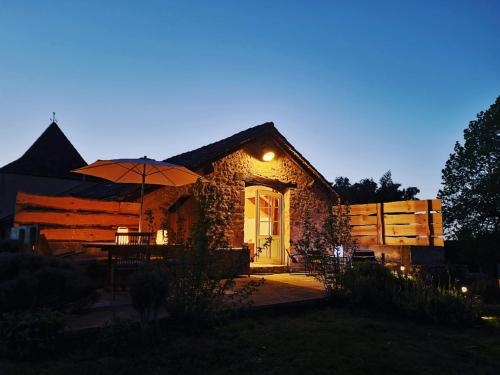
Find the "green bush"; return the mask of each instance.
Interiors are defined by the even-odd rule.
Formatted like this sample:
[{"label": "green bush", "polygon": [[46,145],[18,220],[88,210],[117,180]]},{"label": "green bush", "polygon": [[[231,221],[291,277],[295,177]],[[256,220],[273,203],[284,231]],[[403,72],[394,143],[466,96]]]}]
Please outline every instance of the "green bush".
[{"label": "green bush", "polygon": [[23,359],[21,360],[44,358],[55,354],[62,345],[62,337],[64,332],[65,324],[63,314],[46,309],[40,309],[34,311],[19,313],[4,314],[0,322],[0,350],[3,356],[14,359]]},{"label": "green bush", "polygon": [[229,251],[231,247],[227,234],[231,224],[234,207],[233,202],[227,199],[227,196],[216,184],[199,181],[193,187],[193,194],[197,208],[197,219],[190,228],[190,234],[184,248],[174,262],[170,262],[168,267],[169,289],[167,304],[167,309],[170,315],[179,322],[187,323],[185,327],[194,328],[199,324],[204,325],[210,324],[241,308],[246,307],[252,303],[251,296],[263,281],[250,280],[237,286],[233,276],[221,271],[223,262],[220,256],[223,251]]},{"label": "green bush", "polygon": [[140,314],[141,324],[144,326],[152,320],[156,323],[159,310],[165,306],[168,290],[168,283],[165,273],[160,270],[143,269],[133,273],[129,279],[129,295],[130,293],[133,308]]},{"label": "green bush", "polygon": [[94,300],[95,296],[95,290],[87,278],[83,276],[81,270],[72,263],[62,259],[41,256],[30,253],[0,253],[0,313],[22,311],[29,309],[48,308],[60,311],[76,310],[81,308]]},{"label": "green bush", "polygon": [[353,306],[387,311],[391,313],[398,313],[418,320],[451,325],[469,324],[479,320],[481,311],[481,301],[473,295],[463,294],[453,287],[449,288],[440,288],[423,280],[391,271],[382,265],[369,263],[353,264],[352,269],[346,270],[344,285],[345,294],[348,302]]},{"label": "green bush", "polygon": [[344,289],[349,302],[352,306],[367,307],[383,310],[393,309],[391,308],[397,304],[397,297],[401,290],[401,281],[391,273],[391,271],[382,265],[362,262],[353,264],[351,268],[346,271],[344,279]]}]

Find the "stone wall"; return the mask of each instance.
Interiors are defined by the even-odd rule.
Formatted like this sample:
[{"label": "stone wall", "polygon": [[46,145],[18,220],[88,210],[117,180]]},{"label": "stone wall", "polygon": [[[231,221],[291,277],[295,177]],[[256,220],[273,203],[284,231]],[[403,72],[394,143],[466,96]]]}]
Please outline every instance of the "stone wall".
[{"label": "stone wall", "polygon": [[[300,238],[303,212],[307,207],[311,211],[314,220],[319,224],[326,213],[328,205],[328,193],[323,185],[316,181],[275,144],[271,144],[271,149],[276,153],[274,160],[267,162],[261,161],[262,146],[256,142],[225,157],[213,163],[213,171],[204,176],[218,185],[223,191],[235,204],[235,208],[232,225],[227,234],[233,247],[241,247],[243,242],[244,224],[244,214],[245,182],[243,176],[251,175],[293,184],[287,191],[283,191],[285,208],[284,218],[289,220],[289,227],[285,221],[285,229],[289,228],[289,234],[285,233],[285,247],[289,249],[289,240],[296,241]],[[145,196],[145,209],[152,208],[155,218],[155,227],[159,228],[162,216],[162,208],[167,208],[177,201],[180,197],[189,193],[188,188],[180,188],[163,187]],[[145,223],[143,228],[148,228]]]}]

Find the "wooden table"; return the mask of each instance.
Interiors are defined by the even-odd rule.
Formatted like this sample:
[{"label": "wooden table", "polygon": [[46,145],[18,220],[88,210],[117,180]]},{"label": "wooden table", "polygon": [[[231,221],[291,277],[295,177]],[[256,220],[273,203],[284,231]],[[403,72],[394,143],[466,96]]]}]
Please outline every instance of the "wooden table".
[{"label": "wooden table", "polygon": [[[114,296],[115,277],[114,277],[116,261],[120,259],[122,260],[132,259],[128,264],[131,269],[132,266],[137,267],[142,261],[146,261],[154,257],[164,258],[170,253],[174,259],[176,253],[182,248],[182,245],[174,245],[142,244],[118,244],[115,242],[88,242],[83,245],[84,248],[97,248],[107,253],[107,275],[108,285],[111,286],[113,295]],[[140,258],[142,254],[144,258]]]}]

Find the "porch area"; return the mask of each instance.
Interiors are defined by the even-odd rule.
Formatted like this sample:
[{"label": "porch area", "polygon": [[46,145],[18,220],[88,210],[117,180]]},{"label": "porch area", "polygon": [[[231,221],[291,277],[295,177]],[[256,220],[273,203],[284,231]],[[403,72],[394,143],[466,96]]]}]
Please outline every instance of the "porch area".
[{"label": "porch area", "polygon": [[[241,277],[236,279],[236,288],[251,280],[256,280],[265,279],[264,283],[252,296],[253,304],[250,309],[280,308],[302,304],[314,303],[322,300],[324,295],[323,286],[320,282],[313,277],[302,274],[279,273],[281,274],[254,275],[247,277]],[[139,320],[137,314],[130,304],[130,299],[127,291],[117,292],[113,300],[110,292],[101,291],[99,300],[91,307],[80,314],[68,316],[68,329],[74,331],[96,328],[100,327],[115,317],[126,319]],[[160,318],[167,318],[168,316],[166,312],[161,312]]]}]

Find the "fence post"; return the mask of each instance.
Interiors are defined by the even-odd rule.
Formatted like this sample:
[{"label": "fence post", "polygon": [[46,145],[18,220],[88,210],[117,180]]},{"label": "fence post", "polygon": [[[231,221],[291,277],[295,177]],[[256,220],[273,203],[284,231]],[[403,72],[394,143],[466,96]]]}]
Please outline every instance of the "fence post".
[{"label": "fence post", "polygon": [[433,220],[433,216],[431,212],[432,210],[432,200],[427,200],[427,216],[428,218],[427,223],[428,229],[427,227],[428,238],[428,242],[429,246],[434,246],[434,233]]},{"label": "fence post", "polygon": [[377,203],[377,244],[380,245],[384,245],[385,243],[385,237],[384,220],[383,203]]}]

